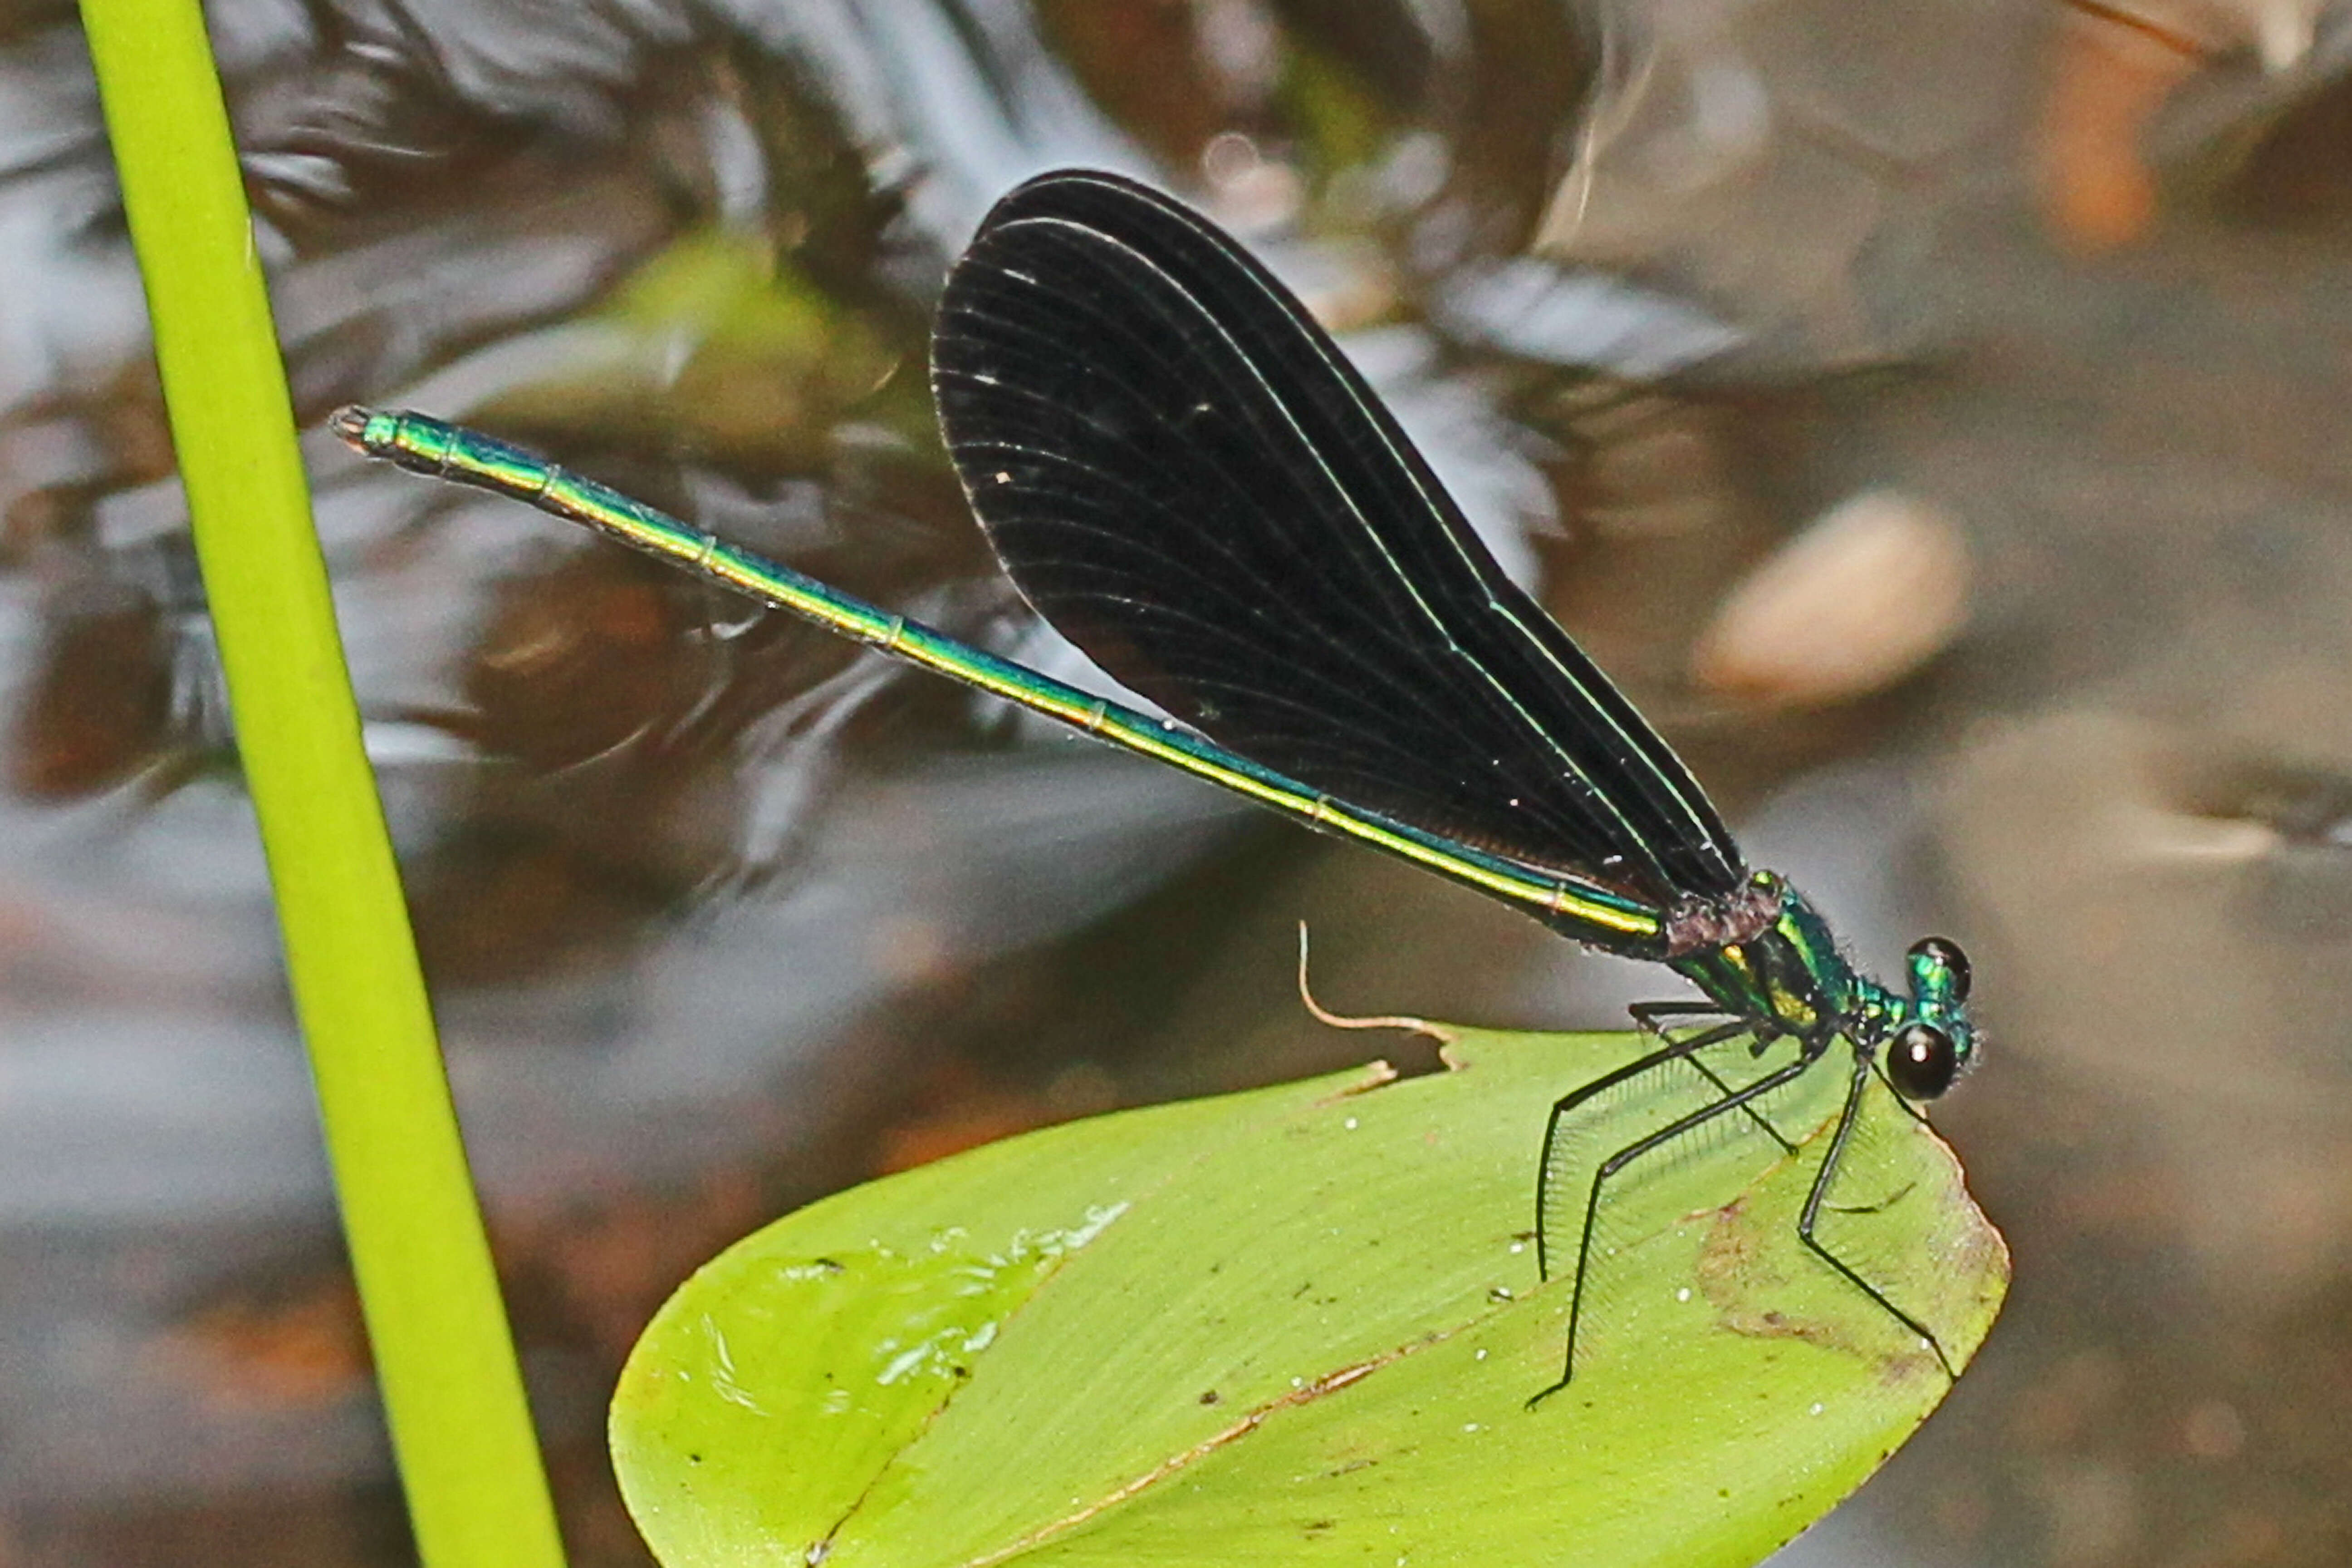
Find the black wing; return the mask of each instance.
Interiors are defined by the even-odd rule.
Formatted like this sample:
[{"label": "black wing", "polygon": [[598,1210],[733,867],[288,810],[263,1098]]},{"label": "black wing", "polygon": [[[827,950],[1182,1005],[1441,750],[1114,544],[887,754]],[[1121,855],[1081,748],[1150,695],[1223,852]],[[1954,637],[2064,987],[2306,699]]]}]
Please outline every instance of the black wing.
[{"label": "black wing", "polygon": [[1349,803],[1546,869],[1572,870],[1664,905],[1679,894],[1727,894],[1743,877],[1738,855],[1718,815],[1673,752],[1547,614],[1507,579],[1385,407],[1286,289],[1222,231],[1171,199],[1116,175],[1070,171],[1034,178],[1000,200],[949,278],[933,339],[933,384],[945,437],[973,506],[1012,577],[1035,608],[1110,674],[1229,749]]}]

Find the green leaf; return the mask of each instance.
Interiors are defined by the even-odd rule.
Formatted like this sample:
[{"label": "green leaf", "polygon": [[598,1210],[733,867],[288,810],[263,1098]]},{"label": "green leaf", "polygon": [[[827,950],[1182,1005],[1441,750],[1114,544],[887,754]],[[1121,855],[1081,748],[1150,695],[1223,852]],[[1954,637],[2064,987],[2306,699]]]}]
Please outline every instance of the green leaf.
[{"label": "green leaf", "polygon": [[[1850,1493],[1942,1399],[1949,1382],[1925,1343],[1801,1245],[1794,1229],[1849,1079],[1842,1047],[1753,1118],[1734,1114],[1639,1163],[1601,1207],[1572,1384],[1529,1406],[1561,1374],[1570,1280],[1538,1281],[1530,1195],[1546,1118],[1559,1093],[1631,1058],[1634,1037],[1515,1037],[1451,1036],[1454,1072],[1394,1082],[1378,1069],[1055,1127],[841,1194],[771,1226],[709,1264],[667,1304],[634,1352],[613,1406],[613,1445],[625,1497],[665,1564],[1299,1563],[1753,1563]],[[1967,1196],[1950,1152],[1873,1079],[1819,1228],[1834,1251],[1932,1332],[1957,1367],[1981,1343],[2006,1287],[2006,1249]],[[1582,1195],[1600,1158],[1697,1103],[1699,1075],[1681,1065],[1594,1100],[1564,1126],[1554,1191]],[[1748,1082],[1778,1063],[1738,1042],[1708,1058],[1718,1077]],[[1572,1267],[1577,1226],[1554,1222],[1556,1273]]]}]

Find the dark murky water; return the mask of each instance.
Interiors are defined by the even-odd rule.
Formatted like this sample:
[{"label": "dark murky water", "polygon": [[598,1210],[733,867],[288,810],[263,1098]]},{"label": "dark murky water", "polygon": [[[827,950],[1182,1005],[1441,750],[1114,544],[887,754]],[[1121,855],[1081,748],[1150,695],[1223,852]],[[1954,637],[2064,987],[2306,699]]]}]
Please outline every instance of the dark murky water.
[{"label": "dark murky water", "polygon": [[[1209,205],[1296,282],[1396,405],[1492,542],[1686,748],[1759,860],[1797,875],[1877,964],[1932,925],[1970,946],[1997,1035],[1985,1068],[1941,1114],[2017,1252],[2018,1287],[1994,1343],[1926,1435],[1796,1560],[1970,1564],[2337,1564],[2352,1555],[2352,97],[2341,8],[2305,3],[2076,12],[2058,5],[1496,0],[837,0],[560,7],[225,2],[213,7],[301,415],[366,396],[483,423],[850,588],[1068,673],[1076,666],[994,579],[930,430],[920,355],[940,271],[994,194],[1037,169],[1086,162],[1150,174]],[[642,1318],[694,1263],[771,1215],[866,1174],[1050,1119],[1329,1067],[1366,1048],[1305,1018],[1290,984],[1292,922],[1313,923],[1318,993],[1334,1006],[1515,1023],[1595,1023],[1656,985],[1449,889],[1252,820],[1201,787],[1060,740],[497,502],[371,469],[314,443],[320,527],[579,1563],[640,1561],[600,1457],[603,1392]],[[5,737],[0,744],[0,1563],[401,1563],[407,1552],[367,1376],[89,79],[68,16],[22,7],[0,25],[0,492]],[[1773,547],[1862,498],[1903,525],[1838,533],[1745,642],[1720,604]]]}]

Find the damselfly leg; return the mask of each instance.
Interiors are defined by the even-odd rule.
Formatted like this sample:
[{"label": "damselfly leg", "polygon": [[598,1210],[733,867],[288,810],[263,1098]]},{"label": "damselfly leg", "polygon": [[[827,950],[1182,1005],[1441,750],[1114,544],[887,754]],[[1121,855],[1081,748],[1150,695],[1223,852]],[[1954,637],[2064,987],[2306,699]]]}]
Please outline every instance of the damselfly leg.
[{"label": "damselfly leg", "polygon": [[[1863,1098],[1872,1075],[1872,1059],[1866,1053],[1857,1052],[1854,1068],[1829,1147],[1810,1190],[1797,1228],[1803,1244],[1883,1310],[1914,1333],[1930,1350],[1948,1379],[1958,1375],[1937,1336],[1913,1315],[1902,1309],[1818,1237],[1817,1225],[1822,1212],[1865,1214],[1877,1212],[1882,1205],[1867,1205],[1845,1211],[1826,1203],[1861,1117]],[[1914,1116],[1918,1113],[1898,1096],[1893,1097]]]},{"label": "damselfly leg", "polygon": [[[1663,1019],[1713,1019],[1720,1025],[1736,1024],[1735,1034],[1750,1027],[1748,1022],[1725,1012],[1719,1005],[1702,999],[1675,1000],[1633,1003],[1626,1008],[1639,1032],[1664,1042],[1669,1040]],[[1725,1097],[1733,1094],[1733,1086],[1696,1054],[1686,1054],[1684,1058]],[[1765,1119],[1760,1110],[1750,1105],[1746,1110],[1750,1119],[1790,1153],[1797,1145]],[[1759,1032],[1751,1053],[1759,1057],[1776,1037]],[[1695,1051],[1718,1042],[1721,1037],[1707,1038],[1691,1049]],[[1678,1053],[1660,1053],[1666,1059]]]},{"label": "damselfly leg", "polygon": [[[1704,1075],[1719,1091],[1699,1106],[1630,1141],[1598,1163],[1585,1187],[1579,1218],[1562,1377],[1528,1401],[1530,1407],[1568,1385],[1574,1374],[1576,1345],[1592,1271],[1595,1231],[1611,1184],[1643,1158],[1668,1148],[1727,1115],[1745,1112],[1778,1142],[1780,1136],[1753,1110],[1757,1102],[1794,1081],[1814,1065],[1826,1043],[1801,1042],[1798,1056],[1750,1082],[1730,1089],[1716,1072]],[[1550,1191],[1560,1177],[1562,1131],[1580,1112],[1644,1075],[1692,1062],[1698,1052],[1750,1033],[1752,1024],[1736,1019],[1672,1043],[1587,1084],[1555,1103],[1547,1130],[1538,1199],[1538,1265],[1546,1279],[1551,1278]]]}]

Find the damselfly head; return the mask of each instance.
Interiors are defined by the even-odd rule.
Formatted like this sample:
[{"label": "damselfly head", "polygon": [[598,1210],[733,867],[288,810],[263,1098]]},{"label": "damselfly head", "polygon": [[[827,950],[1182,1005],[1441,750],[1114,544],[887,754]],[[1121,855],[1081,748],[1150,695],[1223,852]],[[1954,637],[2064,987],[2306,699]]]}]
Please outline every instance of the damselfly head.
[{"label": "damselfly head", "polygon": [[1911,992],[1908,1020],[1889,1037],[1884,1066],[1890,1083],[1906,1099],[1922,1102],[1940,1097],[1969,1065],[1976,1042],[1967,1008],[1970,974],[1968,958],[1955,943],[1932,936],[1913,945],[1906,959]]}]

